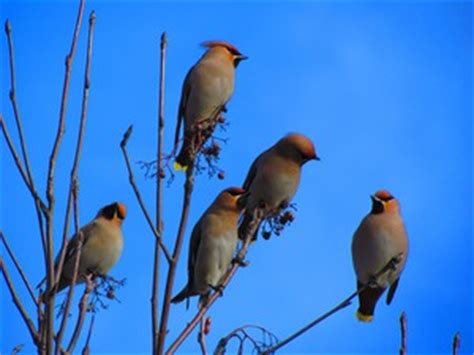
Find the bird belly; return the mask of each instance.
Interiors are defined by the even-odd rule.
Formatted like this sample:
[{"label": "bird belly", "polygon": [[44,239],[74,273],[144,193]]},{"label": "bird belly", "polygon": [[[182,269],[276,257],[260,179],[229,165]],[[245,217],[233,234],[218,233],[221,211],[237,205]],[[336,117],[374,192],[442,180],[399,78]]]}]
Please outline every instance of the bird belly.
[{"label": "bird belly", "polygon": [[230,239],[229,236],[221,236],[217,238],[205,238],[207,239],[200,248],[195,270],[195,281],[194,285],[197,292],[204,295],[209,290],[209,286],[217,287],[222,281],[222,279],[229,267],[237,244],[237,232],[236,230],[231,233],[233,234]]}]

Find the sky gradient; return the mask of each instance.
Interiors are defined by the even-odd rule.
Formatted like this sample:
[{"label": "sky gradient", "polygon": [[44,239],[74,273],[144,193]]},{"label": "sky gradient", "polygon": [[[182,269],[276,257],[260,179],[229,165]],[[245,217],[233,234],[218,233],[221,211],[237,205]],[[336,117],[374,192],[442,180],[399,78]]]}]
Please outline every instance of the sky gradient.
[{"label": "sky gradient", "polygon": [[[300,188],[294,200],[298,208],[294,223],[279,237],[258,241],[249,252],[250,267],[241,269],[210,312],[213,322],[207,345],[212,351],[220,338],[236,327],[249,323],[264,326],[282,339],[337,304],[354,290],[356,284],[350,250],[352,234],[370,209],[370,194],[381,188],[389,189],[400,201],[410,243],[410,255],[395,297],[389,308],[380,301],[372,324],[358,323],[355,318],[356,302],[284,348],[282,353],[397,353],[399,345],[399,313],[407,312],[409,353],[449,353],[454,332],[461,331],[463,353],[473,353],[472,134],[472,4],[468,2],[226,2],[134,2],[92,1],[87,3],[73,72],[65,138],[59,157],[56,184],[58,207],[55,243],[60,241],[68,182],[80,113],[87,32],[87,15],[94,9],[97,15],[88,119],[80,169],[80,222],[85,225],[103,205],[119,199],[130,207],[124,224],[125,246],[123,255],[111,274],[117,278],[127,278],[127,285],[117,293],[122,303],[113,303],[97,317],[91,345],[93,353],[150,352],[150,297],[154,241],[131,190],[119,145],[122,135],[131,123],[135,130],[128,144],[139,186],[151,211],[154,203],[154,181],[145,178],[136,161],[153,159],[156,149],[158,58],[160,33],[167,30],[169,41],[167,60],[165,150],[171,150],[181,85],[188,70],[204,52],[199,43],[211,39],[226,39],[251,58],[238,66],[234,96],[228,105],[228,130],[220,135],[229,139],[221,154],[220,165],[227,175],[224,181],[197,176],[189,222],[174,289],[174,294],[185,284],[189,235],[193,225],[222,188],[241,185],[254,158],[288,132],[301,132],[311,137],[322,160],[305,164]],[[0,1],[0,20],[12,21],[16,53],[18,97],[34,175],[40,192],[44,192],[47,163],[56,131],[64,69],[64,58],[69,48],[77,7],[76,2],[22,2]],[[0,225],[34,285],[45,275],[33,204],[1,139]],[[23,323],[11,302],[3,278],[0,282],[0,352],[8,354],[15,345],[25,343],[24,352],[35,351]],[[181,173],[164,193],[164,239],[171,249],[177,231],[184,178]],[[14,133],[13,113],[8,98],[9,83],[6,39],[2,30],[0,45],[0,108]],[[195,300],[187,312],[184,304],[172,307],[168,338],[171,342],[195,312]],[[192,334],[180,349],[189,353],[200,350]],[[34,310],[23,287],[18,289],[30,312]],[[2,247],[11,274],[18,278]],[[162,268],[161,289],[166,269]]]}]

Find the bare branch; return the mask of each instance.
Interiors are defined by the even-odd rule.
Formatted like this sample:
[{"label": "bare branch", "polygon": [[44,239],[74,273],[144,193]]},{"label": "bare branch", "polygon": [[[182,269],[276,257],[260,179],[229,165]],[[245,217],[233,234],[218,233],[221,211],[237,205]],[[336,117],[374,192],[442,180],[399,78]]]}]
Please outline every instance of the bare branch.
[{"label": "bare branch", "polygon": [[244,265],[243,259],[244,260],[254,234],[262,220],[264,213],[265,212],[258,209],[254,212],[254,218],[248,229],[246,238],[233,262],[231,267],[227,273],[221,286],[221,292],[214,292],[209,298],[207,303],[201,306],[201,307],[197,313],[167,350],[165,354],[173,354],[188,336],[200,321],[207,311],[222,293],[233,277],[239,267]]},{"label": "bare branch", "polygon": [[[158,174],[156,178],[156,210],[155,225],[158,235],[162,236],[163,229],[162,214],[162,180],[161,175],[162,169],[163,144],[164,126],[165,125],[164,114],[165,82],[165,73],[167,38],[166,32],[163,32],[161,36],[160,49],[160,73],[159,96],[158,121],[158,133],[157,154]],[[159,325],[158,320],[158,305],[159,283],[160,250],[159,239],[155,239],[155,244],[153,272],[152,293],[151,297],[152,319],[152,341],[153,353],[157,351],[158,329]]]},{"label": "bare branch", "polygon": [[80,301],[79,306],[79,313],[74,331],[69,344],[66,351],[67,354],[71,354],[75,347],[78,339],[81,333],[82,328],[88,309],[88,299],[92,290],[94,289],[95,283],[93,279],[93,275],[90,274],[86,276],[86,287]]},{"label": "bare branch", "polygon": [[43,211],[47,210],[46,206],[39,196],[37,192],[30,183],[27,173],[24,168],[20,158],[16,150],[5,122],[3,115],[0,112],[0,126],[9,149],[12,156],[19,172],[24,182],[31,194],[34,199],[38,201]]},{"label": "bare branch", "polygon": [[[73,61],[75,54],[84,11],[85,0],[80,0],[70,50],[66,57],[65,64],[65,73],[61,101],[58,128],[49,161],[47,180],[46,194],[48,202],[48,211],[46,215],[46,265],[47,291],[50,292],[53,288],[55,284],[54,255],[53,240],[53,220],[55,207],[54,184],[54,180],[57,157],[62,139],[65,132],[65,124],[67,104]],[[46,303],[44,332],[43,351],[49,354],[53,351],[54,305],[55,295],[51,291],[51,296]]]},{"label": "bare branch", "polygon": [[274,346],[262,352],[262,355],[268,355],[273,353],[285,345],[297,338],[310,329],[327,318],[344,308],[345,308],[351,304],[351,301],[367,288],[371,286],[374,282],[387,272],[395,269],[396,265],[400,263],[402,259],[402,254],[399,254],[391,259],[380,271],[373,276],[373,278],[363,285],[347,298],[332,309],[316,319],[310,323],[287,338],[280,342]]},{"label": "bare branch", "polygon": [[[70,184],[66,209],[62,243],[56,268],[55,279],[55,283],[57,284],[61,275],[68,242],[69,224],[71,209],[73,202],[74,194],[77,193],[78,185],[78,181],[77,177],[82,150],[88,104],[89,93],[91,84],[90,77],[91,63],[93,43],[93,39],[96,17],[95,13],[93,10],[89,17],[89,25],[86,58],[86,64],[84,78],[84,82],[82,104],[80,121],[74,159],[70,175]],[[78,226],[76,226],[76,235],[78,232]]]},{"label": "bare branch", "polygon": [[[214,352],[214,355],[224,355],[226,351],[227,344],[234,338],[239,341],[239,354],[244,352],[244,344],[247,340],[251,343],[253,348],[251,353],[260,353],[262,348],[267,348],[278,342],[277,337],[272,333],[266,329],[260,326],[250,324],[239,327],[231,332],[226,336],[220,339],[218,343]],[[248,330],[258,330],[261,334],[262,340],[257,340],[250,334]]]},{"label": "bare branch", "polygon": [[2,257],[0,255],[0,268],[5,280],[11,295],[13,301],[24,321],[28,329],[33,340],[34,344],[38,345],[40,340],[38,333],[35,328],[34,324],[23,305],[16,291],[13,283],[7,270]]},{"label": "bare branch", "polygon": [[95,315],[92,315],[87,337],[85,345],[82,352],[82,355],[89,355],[90,353],[90,341],[92,336],[92,332],[95,320]]},{"label": "bare branch", "polygon": [[133,130],[133,126],[130,126],[125,133],[122,140],[120,145],[123,153],[129,175],[129,181],[135,193],[138,202],[151,230],[159,244],[161,249],[165,255],[165,256],[169,264],[172,262],[172,258],[167,248],[162,242],[161,236],[155,227],[143,201],[141,194],[136,183],[135,179],[126,147],[128,140],[131,135]]},{"label": "bare branch", "polygon": [[79,269],[80,261],[84,240],[84,236],[82,232],[79,228],[78,209],[78,191],[77,182],[76,182],[73,189],[74,210],[75,222],[76,234],[78,239],[78,243],[76,249],[76,253],[74,261],[74,268],[73,275],[71,279],[68,291],[65,302],[65,306],[63,310],[63,315],[60,326],[58,334],[56,338],[56,354],[60,354],[62,341],[66,327],[67,322],[69,318],[69,312],[70,306],[72,302],[74,293],[74,287],[77,281]]},{"label": "bare branch", "polygon": [[458,332],[454,335],[452,349],[452,354],[454,355],[458,355],[460,346],[461,338],[460,333]]},{"label": "bare branch", "polygon": [[32,287],[26,275],[17,259],[5,237],[3,232],[0,229],[0,238],[2,241],[9,255],[13,262],[23,281],[34,303],[38,306],[39,303],[35,295]]},{"label": "bare branch", "polygon": [[400,319],[401,340],[401,343],[399,353],[401,355],[406,355],[407,353],[407,320],[405,312],[402,312]]},{"label": "bare branch", "polygon": [[209,317],[207,318],[203,317],[200,322],[200,327],[197,339],[200,346],[201,351],[203,355],[207,355],[208,353],[206,343],[206,322],[210,319]]},{"label": "bare branch", "polygon": [[182,212],[177,235],[171,264],[170,265],[168,271],[164,295],[162,309],[158,339],[157,354],[161,355],[164,351],[166,335],[168,331],[167,327],[170,309],[170,305],[176,270],[177,263],[179,258],[183,242],[188,219],[192,193],[194,186],[194,178],[193,174],[194,168],[194,162],[192,162],[186,171],[186,177],[184,189],[184,195]]}]

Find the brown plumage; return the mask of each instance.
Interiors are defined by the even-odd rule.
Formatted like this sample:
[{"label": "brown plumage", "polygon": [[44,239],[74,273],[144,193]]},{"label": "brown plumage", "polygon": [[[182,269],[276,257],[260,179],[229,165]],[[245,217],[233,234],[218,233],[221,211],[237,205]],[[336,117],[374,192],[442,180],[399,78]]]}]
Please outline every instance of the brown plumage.
[{"label": "brown plumage", "polygon": [[[125,204],[115,202],[100,209],[94,220],[81,228],[83,236],[83,240],[76,284],[83,283],[87,274],[92,273],[99,275],[106,275],[119,259],[121,255],[123,247],[123,237],[121,227],[127,213]],[[73,277],[79,239],[79,235],[75,234],[71,239],[68,244],[62,270],[57,287],[58,292],[69,286]],[[57,256],[55,270],[59,261],[59,255]]]},{"label": "brown plumage", "polygon": [[[264,218],[272,216],[288,205],[295,194],[299,185],[302,165],[311,160],[320,160],[316,154],[315,148],[311,140],[303,134],[291,133],[282,138],[274,145],[258,156],[251,166],[244,183],[243,188],[247,191],[245,199],[245,212],[243,220],[239,228],[239,237],[243,240],[253,218],[253,213],[256,208],[263,207],[267,212]],[[253,238],[256,239],[258,229]]]},{"label": "brown plumage", "polygon": [[368,322],[372,320],[377,302],[386,289],[390,286],[386,301],[388,305],[392,302],[399,281],[400,275],[405,265],[408,252],[408,241],[406,231],[400,213],[400,207],[398,202],[387,190],[380,190],[372,196],[372,210],[362,221],[354,235],[352,245],[353,262],[357,278],[357,288],[365,284],[393,258],[401,254],[401,260],[394,270],[389,271],[376,280],[378,286],[365,289],[359,296],[359,308],[356,315],[359,320]]},{"label": "brown plumage", "polygon": [[201,217],[194,227],[192,233],[190,241],[188,260],[188,281],[186,286],[172,299],[171,303],[178,303],[189,297],[197,295],[207,295],[211,289],[219,287],[222,283],[224,277],[231,264],[232,258],[237,245],[237,225],[241,210],[239,206],[238,201],[244,190],[236,187],[232,187],[221,192]]},{"label": "brown plumage", "polygon": [[176,156],[175,169],[184,171],[194,159],[195,155],[210,136],[222,111],[225,111],[225,106],[233,94],[235,69],[241,61],[247,59],[236,47],[229,43],[222,41],[209,41],[202,44],[208,49],[196,64],[189,71],[184,81],[178,113],[178,117],[175,136],[175,150],[179,144],[179,140],[182,120],[184,123],[184,135],[180,153]]}]

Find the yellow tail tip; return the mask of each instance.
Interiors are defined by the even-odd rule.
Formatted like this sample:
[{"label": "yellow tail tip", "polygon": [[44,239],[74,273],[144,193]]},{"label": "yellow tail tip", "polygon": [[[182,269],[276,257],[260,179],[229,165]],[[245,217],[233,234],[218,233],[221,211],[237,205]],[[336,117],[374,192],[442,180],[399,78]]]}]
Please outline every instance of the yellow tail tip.
[{"label": "yellow tail tip", "polygon": [[357,311],[356,314],[357,319],[362,322],[371,322],[373,320],[373,316],[371,315],[365,315],[363,314],[359,311]]},{"label": "yellow tail tip", "polygon": [[184,172],[186,171],[188,167],[186,166],[184,166],[179,163],[175,161],[174,162],[173,167],[175,171],[184,171]]}]

